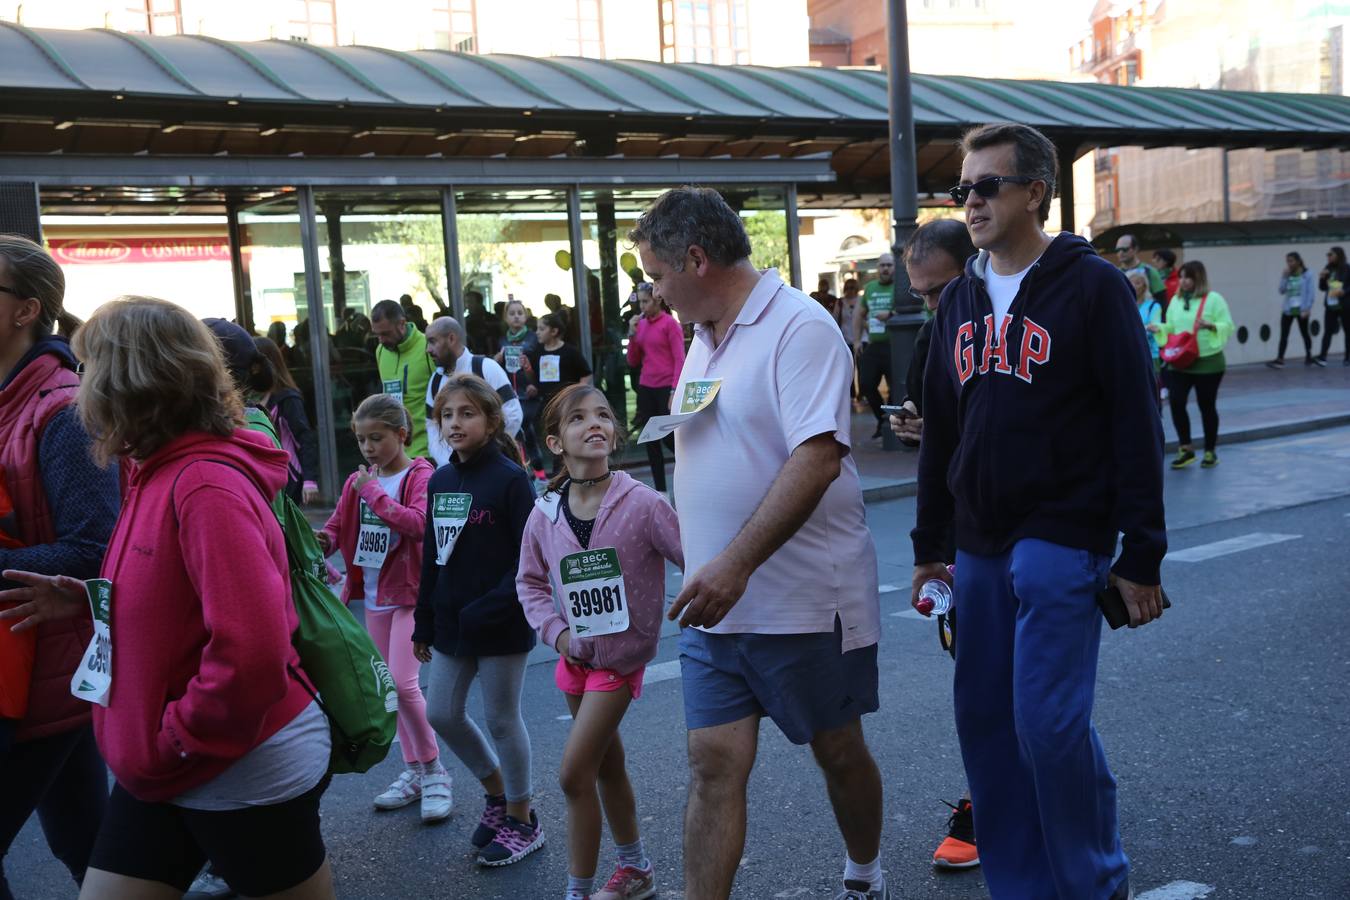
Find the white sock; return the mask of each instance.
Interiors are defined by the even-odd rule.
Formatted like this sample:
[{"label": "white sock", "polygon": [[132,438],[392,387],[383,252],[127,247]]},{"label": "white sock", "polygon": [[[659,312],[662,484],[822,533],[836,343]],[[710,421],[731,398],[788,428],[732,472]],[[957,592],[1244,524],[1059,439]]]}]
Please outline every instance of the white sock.
[{"label": "white sock", "polygon": [[447,773],[439,758],[419,764],[424,775],[443,775]]},{"label": "white sock", "polygon": [[845,881],[853,881],[866,882],[871,890],[882,887],[884,883],[879,856],[869,863],[863,864],[856,863],[846,854],[845,868],[843,877]]}]

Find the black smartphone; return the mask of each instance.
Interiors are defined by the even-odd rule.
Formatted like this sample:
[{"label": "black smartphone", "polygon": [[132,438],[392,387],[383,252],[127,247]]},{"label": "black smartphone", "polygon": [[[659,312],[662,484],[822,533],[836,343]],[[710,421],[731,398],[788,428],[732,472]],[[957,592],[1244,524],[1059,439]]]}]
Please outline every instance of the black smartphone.
[{"label": "black smartphone", "polygon": [[[1120,591],[1117,585],[1112,584],[1097,594],[1096,601],[1110,628],[1114,630],[1129,624],[1129,615]],[[1171,604],[1166,591],[1162,589],[1161,593],[1163,610],[1169,609]]]}]

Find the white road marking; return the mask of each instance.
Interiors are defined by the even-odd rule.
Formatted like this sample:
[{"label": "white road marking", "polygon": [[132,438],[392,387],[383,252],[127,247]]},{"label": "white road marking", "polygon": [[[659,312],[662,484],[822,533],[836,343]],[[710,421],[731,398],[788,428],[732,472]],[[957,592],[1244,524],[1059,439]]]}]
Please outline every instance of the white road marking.
[{"label": "white road marking", "polygon": [[1169,552],[1164,559],[1175,562],[1200,562],[1230,554],[1288,541],[1300,539],[1303,535],[1257,532],[1228,539],[1200,545],[1175,552]]},{"label": "white road marking", "polygon": [[570,714],[564,714],[556,717],[556,720],[561,721],[569,721],[573,719],[573,716]]},{"label": "white road marking", "polygon": [[680,661],[678,659],[648,666],[645,673],[643,681],[644,686],[680,677]]},{"label": "white road marking", "polygon": [[1136,900],[1196,900],[1207,897],[1215,890],[1215,886],[1187,881],[1175,881],[1165,885],[1136,895]]},{"label": "white road marking", "polygon": [[927,617],[912,608],[908,608],[891,614],[892,617],[903,617],[927,622],[936,621],[930,616]]},{"label": "white road marking", "polygon": [[901,586],[885,583],[887,584],[879,584],[878,589],[880,594],[885,594],[895,592],[902,590]]}]

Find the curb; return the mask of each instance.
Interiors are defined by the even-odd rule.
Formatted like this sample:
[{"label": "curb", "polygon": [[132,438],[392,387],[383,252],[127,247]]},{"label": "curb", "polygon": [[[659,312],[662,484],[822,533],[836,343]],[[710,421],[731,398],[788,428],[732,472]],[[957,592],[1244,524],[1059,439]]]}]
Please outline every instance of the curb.
[{"label": "curb", "polygon": [[[1227,445],[1246,443],[1350,425],[1350,413],[1342,413],[1277,423],[1220,434],[1218,444]],[[913,496],[917,493],[917,479],[906,479],[864,488],[863,494],[865,505]],[[1164,453],[1172,453],[1178,449],[1179,441],[1172,440],[1165,444]]]}]

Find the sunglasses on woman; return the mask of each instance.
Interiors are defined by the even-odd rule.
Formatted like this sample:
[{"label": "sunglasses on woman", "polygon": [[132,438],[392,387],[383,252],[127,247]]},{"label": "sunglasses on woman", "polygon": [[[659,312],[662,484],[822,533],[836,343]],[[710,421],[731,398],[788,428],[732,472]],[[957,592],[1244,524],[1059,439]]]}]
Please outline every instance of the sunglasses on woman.
[{"label": "sunglasses on woman", "polygon": [[948,193],[958,206],[964,206],[968,197],[971,192],[984,199],[991,199],[997,196],[1003,184],[1027,185],[1038,179],[1021,176],[991,176],[970,184],[959,184],[949,189]]}]

